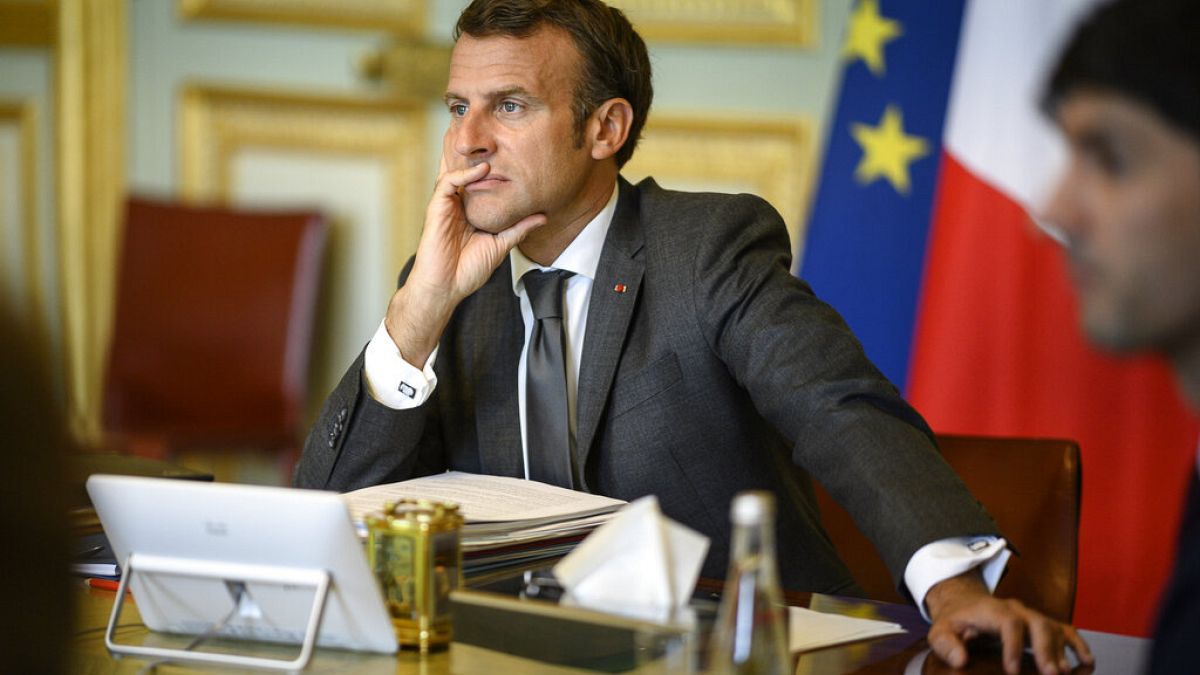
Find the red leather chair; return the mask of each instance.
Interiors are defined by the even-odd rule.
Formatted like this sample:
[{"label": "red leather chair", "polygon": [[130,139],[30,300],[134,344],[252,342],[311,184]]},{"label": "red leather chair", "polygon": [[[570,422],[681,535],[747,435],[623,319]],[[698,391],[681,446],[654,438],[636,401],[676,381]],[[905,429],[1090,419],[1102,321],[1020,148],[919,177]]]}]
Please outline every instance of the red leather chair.
[{"label": "red leather chair", "polygon": [[248,211],[184,205],[133,198],[129,199],[119,269],[114,328],[104,388],[103,420],[107,431],[126,452],[165,458],[184,448],[228,449],[265,448],[279,453],[283,481],[298,453],[305,407],[310,349],[327,226],[321,214],[311,211]]},{"label": "red leather chair", "polygon": [[[1010,559],[1006,572],[995,592],[1000,597],[1014,597],[1058,620],[1069,622],[1072,616],[1076,584],[1081,483],[1080,451],[1075,441],[1065,440],[963,436],[939,436],[937,441],[944,457],[990,514],[1018,554]],[[881,558],[847,513],[819,485],[815,488],[823,522],[839,553],[870,598],[895,602],[903,602]]]}]

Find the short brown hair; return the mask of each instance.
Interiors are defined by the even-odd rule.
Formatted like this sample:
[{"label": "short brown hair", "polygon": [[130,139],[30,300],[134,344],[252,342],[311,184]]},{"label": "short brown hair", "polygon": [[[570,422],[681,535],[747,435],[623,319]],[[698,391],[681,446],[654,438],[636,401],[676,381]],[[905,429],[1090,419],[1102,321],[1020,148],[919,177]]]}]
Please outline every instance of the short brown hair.
[{"label": "short brown hair", "polygon": [[1045,89],[1042,102],[1043,110],[1053,117],[1062,101],[1070,95],[1086,89],[1111,92],[1136,100],[1149,107],[1179,130],[1200,142],[1200,70],[1195,65],[1200,58],[1200,4],[1194,0],[1116,0],[1101,7],[1080,24],[1061,55]]},{"label": "short brown hair", "polygon": [[633,154],[653,98],[650,62],[645,44],[621,11],[596,0],[474,0],[460,15],[454,33],[455,42],[464,34],[478,39],[499,35],[525,39],[544,26],[558,27],[569,34],[581,56],[582,67],[574,94],[576,144],[581,143],[587,119],[603,101],[621,97],[629,102],[634,110],[628,140],[616,153],[617,166],[622,167]]}]

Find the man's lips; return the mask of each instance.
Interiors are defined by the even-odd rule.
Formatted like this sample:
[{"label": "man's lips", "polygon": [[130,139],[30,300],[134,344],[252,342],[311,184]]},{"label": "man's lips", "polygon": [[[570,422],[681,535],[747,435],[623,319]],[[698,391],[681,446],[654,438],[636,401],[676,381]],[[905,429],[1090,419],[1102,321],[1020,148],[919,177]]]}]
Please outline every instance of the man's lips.
[{"label": "man's lips", "polygon": [[498,186],[508,181],[504,177],[492,174],[490,174],[481,179],[467,184],[463,187],[466,192],[472,192],[491,189]]}]

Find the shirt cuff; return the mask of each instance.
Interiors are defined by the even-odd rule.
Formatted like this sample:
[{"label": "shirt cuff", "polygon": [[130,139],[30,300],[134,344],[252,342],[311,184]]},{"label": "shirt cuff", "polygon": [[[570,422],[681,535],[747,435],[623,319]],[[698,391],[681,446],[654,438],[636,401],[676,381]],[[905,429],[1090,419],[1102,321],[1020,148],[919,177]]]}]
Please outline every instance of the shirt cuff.
[{"label": "shirt cuff", "polygon": [[423,369],[419,370],[405,360],[386,329],[385,322],[381,321],[379,327],[367,346],[364,359],[364,375],[369,393],[373,399],[387,407],[398,410],[410,409],[422,405],[434,391],[438,380],[432,367],[438,351],[436,347],[425,362]]},{"label": "shirt cuff", "polygon": [[994,592],[1012,552],[1008,547],[1005,539],[997,537],[954,537],[936,541],[922,547],[911,557],[904,574],[904,582],[926,622],[931,621],[923,601],[930,589],[938,583],[979,566],[983,581],[990,592]]}]

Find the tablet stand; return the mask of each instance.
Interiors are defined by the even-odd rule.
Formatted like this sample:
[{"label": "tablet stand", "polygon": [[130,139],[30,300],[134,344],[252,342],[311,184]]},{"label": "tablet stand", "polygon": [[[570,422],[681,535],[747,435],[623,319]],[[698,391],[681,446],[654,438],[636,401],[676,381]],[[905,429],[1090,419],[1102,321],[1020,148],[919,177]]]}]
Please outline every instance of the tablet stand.
[{"label": "tablet stand", "polygon": [[[195,560],[131,553],[125,561],[116,599],[105,634],[105,645],[112,655],[125,655],[258,668],[285,670],[299,670],[305,668],[310,660],[314,649],[331,581],[329,572],[325,570]],[[315,593],[299,654],[292,660],[209,652],[116,643],[114,635],[129,583],[135,573],[146,574],[163,574],[220,580],[234,584],[252,582],[283,586],[314,587]],[[224,637],[218,630],[212,637]]]}]

